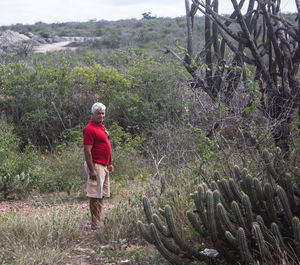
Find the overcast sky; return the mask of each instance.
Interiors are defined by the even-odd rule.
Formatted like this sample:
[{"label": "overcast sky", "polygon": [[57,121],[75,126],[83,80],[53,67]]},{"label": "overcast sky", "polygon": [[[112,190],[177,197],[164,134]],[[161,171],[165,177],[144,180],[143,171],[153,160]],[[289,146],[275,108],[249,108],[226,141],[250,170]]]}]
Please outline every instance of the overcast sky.
[{"label": "overcast sky", "polygon": [[[8,25],[20,23],[25,24],[33,24],[36,22],[54,23],[76,21],[87,21],[91,19],[102,20],[116,20],[132,18],[142,19],[142,13],[149,12],[154,16],[159,17],[176,17],[185,15],[185,0],[0,0],[0,25]],[[287,12],[296,12],[295,0],[281,0],[282,11]],[[230,13],[232,9],[232,5],[230,0],[219,0],[220,12],[224,14]]]}]

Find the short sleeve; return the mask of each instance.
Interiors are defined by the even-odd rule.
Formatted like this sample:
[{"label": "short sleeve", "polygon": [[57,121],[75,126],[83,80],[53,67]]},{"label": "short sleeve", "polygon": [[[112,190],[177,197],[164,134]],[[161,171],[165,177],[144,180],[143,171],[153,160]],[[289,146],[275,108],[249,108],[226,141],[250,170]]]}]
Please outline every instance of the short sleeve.
[{"label": "short sleeve", "polygon": [[94,143],[94,139],[93,134],[91,130],[87,128],[86,127],[83,131],[83,144],[86,145],[93,145]]}]

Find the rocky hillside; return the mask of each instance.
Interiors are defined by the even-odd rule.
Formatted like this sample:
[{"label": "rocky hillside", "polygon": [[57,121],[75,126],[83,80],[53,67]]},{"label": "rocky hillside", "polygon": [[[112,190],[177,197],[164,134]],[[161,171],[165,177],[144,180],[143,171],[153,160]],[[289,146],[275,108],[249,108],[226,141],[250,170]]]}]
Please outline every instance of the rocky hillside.
[{"label": "rocky hillside", "polygon": [[63,41],[62,37],[58,37],[46,38],[39,36],[29,32],[25,34],[23,34],[10,30],[6,30],[4,31],[0,31],[0,55],[2,55],[8,53],[12,53],[29,52],[33,51],[34,47],[51,43],[55,43]]},{"label": "rocky hillside", "polygon": [[100,37],[61,37],[63,36],[44,37],[30,32],[23,34],[15,31],[10,30],[0,31],[0,55],[13,53],[14,54],[42,53],[67,49],[73,50],[77,47],[72,47],[72,43],[82,43],[88,41],[98,40],[102,38]]}]

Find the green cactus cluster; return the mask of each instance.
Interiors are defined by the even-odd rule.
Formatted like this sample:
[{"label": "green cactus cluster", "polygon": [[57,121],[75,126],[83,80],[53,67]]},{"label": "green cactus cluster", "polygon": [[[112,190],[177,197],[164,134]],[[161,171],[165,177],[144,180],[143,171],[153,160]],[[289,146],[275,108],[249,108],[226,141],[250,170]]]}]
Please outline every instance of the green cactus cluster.
[{"label": "green cactus cluster", "polygon": [[298,264],[300,253],[300,232],[299,205],[298,198],[294,194],[295,188],[286,174],[281,181],[273,165],[273,161],[269,152],[264,149],[263,156],[266,166],[266,176],[260,179],[251,176],[246,169],[242,170],[235,166],[232,178],[223,178],[216,172],[211,183],[202,183],[192,195],[195,208],[194,212],[187,212],[187,217],[191,225],[200,235],[202,246],[205,242],[205,248],[214,248],[219,254],[218,258],[213,258],[201,254],[201,249],[197,249],[184,242],[176,229],[170,206],[166,206],[164,210],[160,210],[161,217],[152,212],[148,199],[143,197],[143,204],[148,224],[146,225],[139,221],[138,226],[140,232],[146,241],[155,245],[162,255],[172,264],[186,264],[188,259],[215,262],[219,259],[225,260],[229,264],[253,264],[258,262],[265,264]]},{"label": "green cactus cluster", "polygon": [[23,188],[27,186],[29,182],[29,175],[23,172],[20,174],[18,174],[14,176],[12,176],[9,174],[8,174],[4,176],[0,176],[0,192],[2,192],[3,193],[5,198],[6,198],[8,194],[17,190],[21,187]]}]

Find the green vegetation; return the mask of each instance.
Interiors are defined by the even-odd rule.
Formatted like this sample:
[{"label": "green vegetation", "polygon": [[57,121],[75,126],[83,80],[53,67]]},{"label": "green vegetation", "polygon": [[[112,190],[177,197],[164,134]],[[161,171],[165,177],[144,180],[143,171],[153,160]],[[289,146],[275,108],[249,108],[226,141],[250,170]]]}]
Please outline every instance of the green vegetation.
[{"label": "green vegetation", "polygon": [[[90,247],[94,252],[90,257],[95,264],[108,264],[127,259],[138,264],[167,264],[165,258],[176,264],[191,257],[190,264],[207,264],[208,260],[214,264],[230,263],[226,253],[230,253],[237,263],[249,263],[253,260],[276,264],[282,261],[296,262],[299,257],[299,210],[299,194],[293,194],[300,186],[298,165],[300,160],[298,113],[291,115],[290,156],[283,160],[272,139],[272,126],[260,108],[262,94],[253,67],[222,64],[210,65],[202,62],[205,54],[197,53],[198,62],[191,60],[190,65],[201,78],[211,72],[224,74],[224,80],[229,80],[232,72],[238,73],[241,78],[231,99],[230,106],[222,94],[224,89],[221,85],[214,99],[198,88],[188,70],[164,52],[166,46],[182,57],[186,57],[186,21],[184,17],[172,19],[152,17],[149,12],[140,20],[72,22],[68,23],[23,25],[19,24],[0,28],[26,33],[31,32],[47,38],[57,36],[101,37],[96,39],[76,43],[76,52],[64,51],[41,54],[30,54],[22,58],[18,55],[2,55],[0,67],[0,196],[2,201],[20,199],[37,208],[35,214],[23,216],[13,207],[9,213],[0,212],[0,263],[11,264],[67,264],[79,243],[87,240],[89,218],[88,209],[83,212],[76,207],[68,208],[68,203],[84,201],[86,176],[83,167],[82,130],[90,118],[90,107],[96,101],[102,101],[107,107],[105,125],[109,131],[113,152],[112,198],[106,202],[102,228],[96,233],[88,235]],[[194,48],[204,47],[204,17],[195,16],[194,21]],[[205,247],[217,249],[222,256],[215,261],[199,254]],[[249,175],[238,178],[235,166],[248,169]],[[45,211],[49,203],[54,205],[61,204],[63,208]],[[219,171],[224,178],[214,179],[214,171]],[[268,149],[274,155],[271,160],[262,149]],[[233,57],[227,50],[222,59]],[[296,16],[289,14],[291,22]],[[266,184],[271,178],[273,186]],[[150,244],[143,240],[140,231]],[[284,240],[278,240],[280,233]],[[239,209],[242,216],[236,214]]]},{"label": "green vegetation", "polygon": [[[25,25],[19,24],[8,26],[4,26],[0,27],[0,30],[8,30],[8,29],[22,33],[26,33],[30,32],[46,38],[57,36],[82,37],[102,37],[98,40],[92,41],[88,44],[100,49],[135,48],[145,48],[153,51],[153,48],[158,48],[163,49],[165,45],[174,45],[175,40],[180,48],[185,43],[185,17],[180,17],[175,19],[167,18],[155,18],[148,13],[144,13],[147,18],[139,20],[135,19],[115,21],[111,22],[103,20],[99,21],[77,22],[73,22],[46,24],[42,22],[38,22],[33,25]],[[199,26],[204,17],[198,17],[195,20]],[[200,35],[204,28],[196,28]],[[199,37],[195,36],[197,40]]]},{"label": "green vegetation", "polygon": [[[242,261],[247,264],[252,263],[256,260],[260,260],[265,264],[280,264],[284,259],[290,264],[297,264],[299,255],[300,221],[297,215],[299,205],[293,193],[293,185],[290,178],[284,179],[281,186],[263,182],[249,175],[246,169],[241,170],[235,166],[234,171],[234,178],[221,178],[218,172],[214,173],[214,179],[208,187],[206,183],[199,185],[197,190],[192,196],[194,201],[196,216],[192,211],[187,212],[187,217],[194,231],[199,233],[200,241],[194,243],[194,247],[181,238],[176,228],[171,208],[168,204],[164,210],[160,210],[158,214],[153,214],[149,201],[145,196],[142,200],[148,224],[147,229],[142,222],[138,222],[139,230],[143,236],[150,244],[154,244],[163,256],[173,264],[182,264],[186,263],[181,257],[208,262],[212,262],[214,256],[210,258],[200,252],[205,248],[215,248],[220,255],[230,264],[238,264]],[[267,169],[264,178],[271,179],[279,173],[275,169],[269,153],[265,150],[263,154]],[[282,254],[271,255],[276,252]],[[165,224],[160,220],[165,219]]]}]

